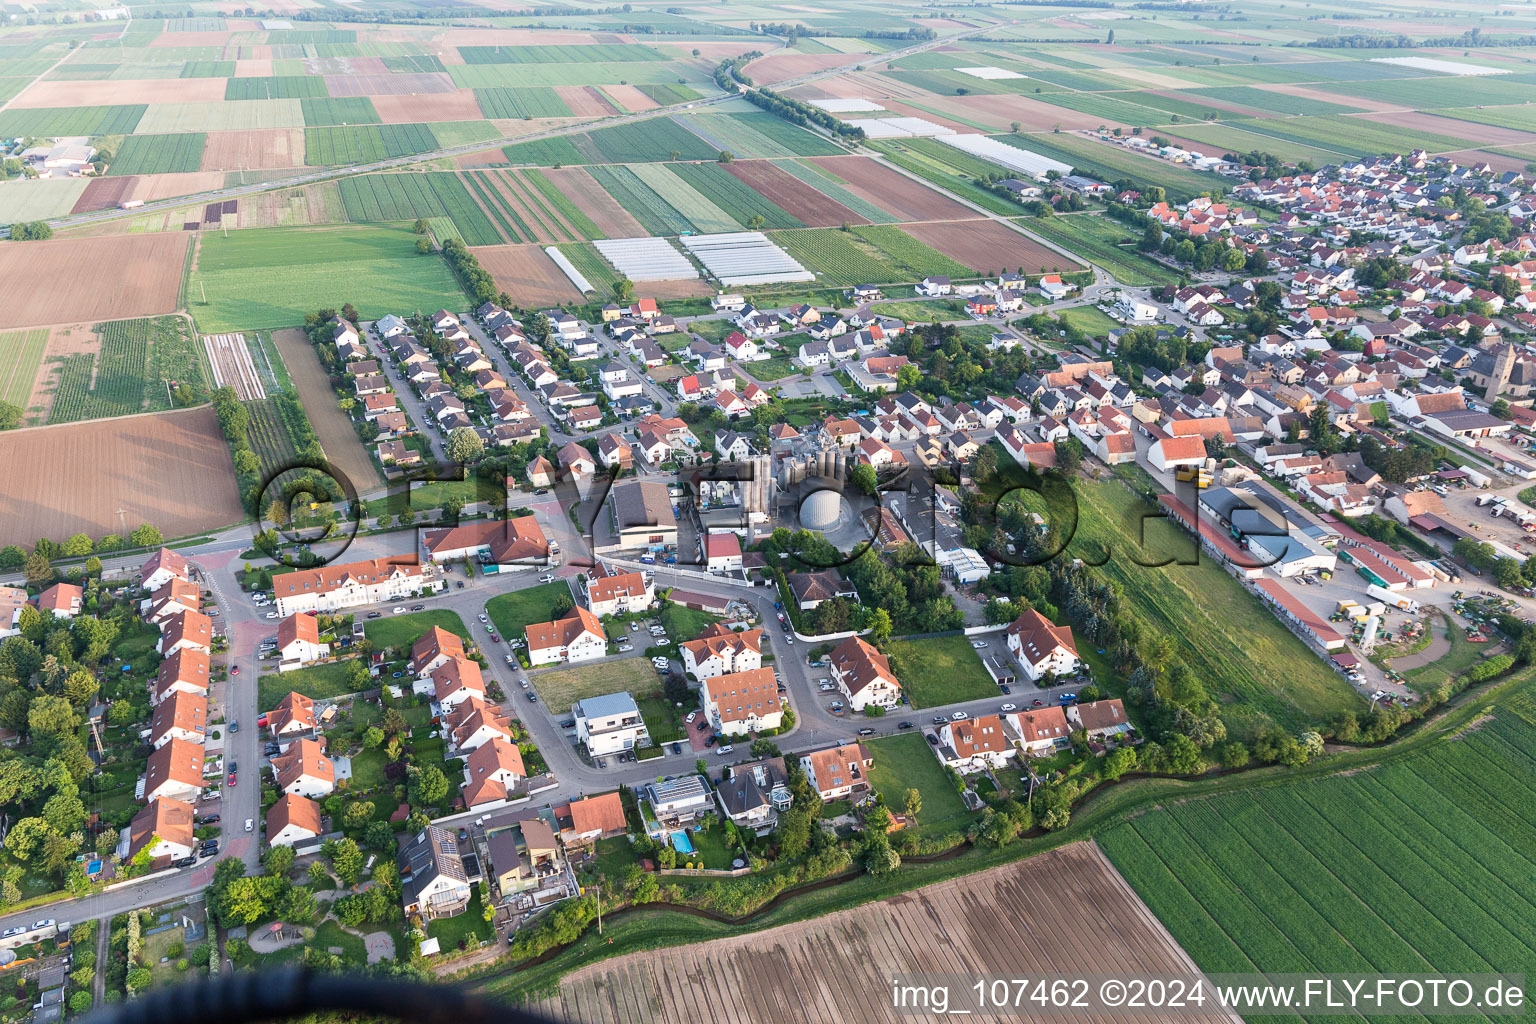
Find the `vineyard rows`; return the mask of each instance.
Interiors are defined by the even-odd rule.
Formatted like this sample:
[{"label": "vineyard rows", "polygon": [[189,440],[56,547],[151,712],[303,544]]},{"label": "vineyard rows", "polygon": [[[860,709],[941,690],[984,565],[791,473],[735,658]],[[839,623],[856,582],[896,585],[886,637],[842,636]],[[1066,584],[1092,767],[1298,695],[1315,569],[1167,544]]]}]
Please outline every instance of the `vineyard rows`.
[{"label": "vineyard rows", "polygon": [[635,175],[629,167],[591,166],[589,171],[602,187],[652,235],[675,235],[693,229],[692,222],[660,197]]}]

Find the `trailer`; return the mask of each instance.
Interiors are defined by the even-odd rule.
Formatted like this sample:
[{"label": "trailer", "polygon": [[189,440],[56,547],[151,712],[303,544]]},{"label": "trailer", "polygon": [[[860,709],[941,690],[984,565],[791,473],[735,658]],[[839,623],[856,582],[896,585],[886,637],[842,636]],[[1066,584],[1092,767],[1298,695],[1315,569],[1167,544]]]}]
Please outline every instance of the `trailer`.
[{"label": "trailer", "polygon": [[1377,598],[1388,606],[1412,613],[1418,612],[1420,608],[1419,602],[1405,595],[1372,584],[1367,586],[1367,593],[1371,596]]}]

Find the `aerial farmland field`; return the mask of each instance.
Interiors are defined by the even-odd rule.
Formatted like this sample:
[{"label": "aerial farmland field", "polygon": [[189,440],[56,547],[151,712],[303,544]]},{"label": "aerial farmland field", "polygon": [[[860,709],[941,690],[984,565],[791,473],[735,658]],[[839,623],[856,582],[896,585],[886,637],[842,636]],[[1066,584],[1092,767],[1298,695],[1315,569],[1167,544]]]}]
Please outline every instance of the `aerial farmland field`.
[{"label": "aerial farmland field", "polygon": [[392,312],[461,307],[463,296],[441,257],[416,255],[416,236],[404,229],[352,226],[302,229],[257,229],[200,236],[187,291],[190,311],[205,334],[300,325],[306,313],[324,307],[335,308],[350,300],[370,319]]}]

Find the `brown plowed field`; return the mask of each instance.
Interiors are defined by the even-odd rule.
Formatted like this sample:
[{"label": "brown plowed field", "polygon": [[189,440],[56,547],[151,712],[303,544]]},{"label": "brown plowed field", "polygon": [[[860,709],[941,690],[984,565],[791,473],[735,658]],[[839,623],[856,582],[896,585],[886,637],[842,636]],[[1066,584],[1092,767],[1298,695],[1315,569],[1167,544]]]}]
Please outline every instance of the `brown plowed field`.
[{"label": "brown plowed field", "polygon": [[579,301],[582,296],[560,268],[537,245],[506,245],[471,248],[485,270],[491,274],[498,288],[506,291],[516,305],[546,307],[569,301]]},{"label": "brown plowed field", "polygon": [[72,208],[70,213],[80,213],[115,208],[128,196],[135,181],[134,176],[111,176],[100,178],[92,178]]},{"label": "brown plowed field", "polygon": [[222,102],[226,93],[224,79],[207,78],[200,79],[101,80],[95,81],[41,81],[33,84],[11,101],[10,106],[15,108],[52,107],[76,107],[121,104],[152,104],[198,102]]},{"label": "brown plowed field", "polygon": [[600,91],[610,99],[613,103],[617,104],[629,112],[642,112],[654,109],[661,105],[634,86],[624,85],[603,85]]},{"label": "brown plowed field", "polygon": [[583,117],[607,116],[618,111],[594,88],[589,86],[554,86],[555,92],[567,105],[576,116]]},{"label": "brown plowed field", "polygon": [[930,110],[925,110],[894,99],[882,101],[887,111],[905,116],[919,118],[932,123],[939,124],[961,133],[969,133],[975,131],[972,126],[945,116],[935,114]]},{"label": "brown plowed field", "polygon": [[613,238],[639,237],[648,234],[638,222],[582,168],[547,169],[543,172],[575,205],[593,221],[606,237]]},{"label": "brown plowed field", "polygon": [[230,459],[212,407],[0,432],[0,464],[8,467],[5,487],[0,489],[0,543],[30,544],[41,536],[61,538],[81,531],[96,539],[149,521],[169,537],[183,536],[239,522],[243,516]]},{"label": "brown plowed field", "polygon": [[714,293],[714,288],[707,282],[701,279],[681,279],[672,281],[646,282],[636,284],[637,292],[640,296],[658,299],[676,299],[706,296]]},{"label": "brown plowed field", "polygon": [[174,198],[222,188],[224,184],[224,173],[217,171],[200,171],[194,172],[137,176],[132,198],[150,202],[162,199]]},{"label": "brown plowed field", "polygon": [[489,167],[506,164],[506,157],[501,151],[492,149],[460,154],[453,158],[455,167],[459,169],[473,169]]},{"label": "brown plowed field", "polygon": [[765,159],[733,162],[724,166],[730,173],[808,226],[835,226],[843,223],[868,224],[869,220],[821,193]]},{"label": "brown plowed field", "polygon": [[24,242],[0,246],[0,327],[18,327],[97,320],[123,319],[175,311],[189,237],[179,234],[146,234]]},{"label": "brown plowed field", "polygon": [[927,187],[862,155],[812,158],[814,163],[842,179],[855,194],[905,220],[920,221],[968,219],[978,217],[977,213],[941,195]]},{"label": "brown plowed field", "polygon": [[450,121],[479,120],[483,117],[471,89],[459,89],[452,91],[413,95],[375,95],[369,96],[383,123],[416,123]]},{"label": "brown plowed field", "polygon": [[272,58],[264,59],[241,59],[236,61],[236,68],[235,77],[270,77],[274,75],[274,67]]},{"label": "brown plowed field", "polygon": [[[702,1006],[709,1024],[893,1024],[944,1019],[942,1015],[894,1011],[891,979],[904,974],[957,974],[1039,979],[1096,972],[1156,975],[1189,974],[1199,970],[1092,843],[1080,842],[1005,866],[929,886],[879,902],[764,931],[599,961],[565,976],[556,991],[528,1007],[550,1019],[595,1024],[655,1024],[696,1019]],[[1028,1014],[1029,1002],[982,1020],[1059,1021],[1066,1017]],[[1104,1013],[1076,1020],[1144,1022],[1152,1017]],[[1203,1016],[1184,1011],[1179,1019],[1240,1020],[1215,1010]],[[601,939],[584,940],[595,956]],[[962,1008],[957,995],[950,1009]]]},{"label": "brown plowed field", "polygon": [[328,94],[333,97],[353,97],[454,92],[457,87],[446,73],[386,73],[371,75],[324,75]]},{"label": "brown plowed field", "polygon": [[484,177],[487,183],[493,185],[498,193],[518,214],[523,223],[536,232],[536,236],[532,241],[547,243],[581,240],[573,228],[551,207],[514,171],[502,170],[489,172]]},{"label": "brown plowed field", "polygon": [[1059,124],[1065,130],[1096,127],[1105,119],[1025,97],[1002,95],[973,95],[961,97],[941,97],[932,102],[933,106],[966,116],[1000,130],[1007,130],[1014,121],[1019,122],[1025,131],[1049,131]]},{"label": "brown plowed field", "polygon": [[261,130],[209,132],[200,168],[204,171],[253,170],[299,167],[304,165],[303,129],[278,128]]},{"label": "brown plowed field", "polygon": [[994,221],[987,220],[980,222],[911,224],[903,227],[906,232],[961,263],[978,271],[1023,268],[1031,274],[1054,268],[1067,272],[1083,269],[1081,265],[1033,240]]},{"label": "brown plowed field", "polygon": [[313,347],[301,329],[274,330],[272,337],[328,460],[347,476],[359,491],[366,491],[376,484],[380,478],[375,462],[365,449],[347,415],[340,410],[326,374]]},{"label": "brown plowed field", "polygon": [[760,84],[770,85],[786,79],[797,77],[815,72],[856,64],[867,60],[869,55],[861,54],[796,54],[772,55],[755,60],[746,66],[745,73]]}]

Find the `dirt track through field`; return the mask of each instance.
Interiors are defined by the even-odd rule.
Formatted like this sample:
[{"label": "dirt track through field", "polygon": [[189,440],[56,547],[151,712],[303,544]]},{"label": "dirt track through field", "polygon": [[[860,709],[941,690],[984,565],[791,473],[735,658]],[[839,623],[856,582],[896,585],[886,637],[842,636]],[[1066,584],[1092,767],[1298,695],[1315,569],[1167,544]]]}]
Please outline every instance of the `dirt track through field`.
[{"label": "dirt track through field", "polygon": [[131,318],[175,311],[189,236],[181,234],[144,234],[93,238],[19,242],[0,246],[0,328]]},{"label": "dirt track through field", "polygon": [[[1038,979],[1092,973],[1167,975],[1196,972],[1194,964],[1092,843],[1080,842],[1028,859],[817,919],[731,938],[629,955],[581,969],[562,980],[558,993],[539,1000],[530,1008],[555,1019],[595,1024],[660,1024],[701,1018],[713,1024],[880,1024],[939,1019],[931,1015],[899,1016],[892,1007],[891,978],[903,974],[977,974]],[[980,1019],[1063,1021],[1061,1016],[1032,1015],[1010,1007],[1006,1015],[986,1015]],[[1145,1022],[1153,1018],[1128,1014],[1079,1015],[1074,1020]],[[1201,1018],[1186,1012],[1179,1019],[1238,1020],[1237,1016],[1211,1013]]]},{"label": "dirt track through field", "polygon": [[272,332],[272,339],[290,375],[295,389],[328,460],[347,476],[360,492],[371,489],[381,480],[375,464],[359,439],[349,417],[341,411],[319,358],[302,330],[294,328]]},{"label": "dirt track through field", "polygon": [[812,162],[842,179],[850,190],[864,199],[904,220],[919,221],[954,220],[976,218],[980,214],[941,195],[926,186],[864,156],[811,157]]},{"label": "dirt track through field", "polygon": [[166,537],[184,536],[239,522],[243,516],[229,454],[210,405],[193,409],[0,432],[0,465],[8,467],[5,487],[0,490],[0,544],[30,544],[41,536],[61,539],[79,531],[97,539],[109,533],[125,534],[146,521],[158,527]]}]

